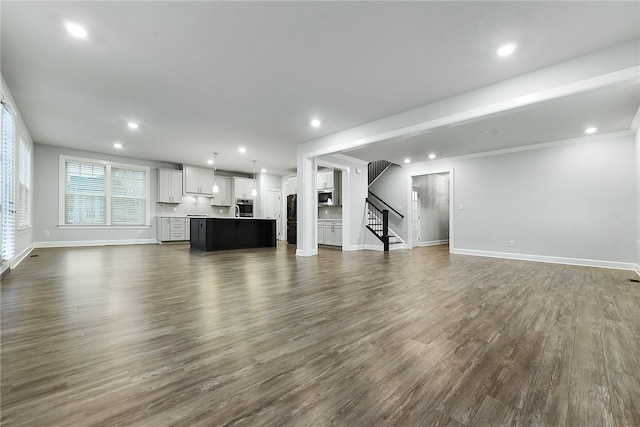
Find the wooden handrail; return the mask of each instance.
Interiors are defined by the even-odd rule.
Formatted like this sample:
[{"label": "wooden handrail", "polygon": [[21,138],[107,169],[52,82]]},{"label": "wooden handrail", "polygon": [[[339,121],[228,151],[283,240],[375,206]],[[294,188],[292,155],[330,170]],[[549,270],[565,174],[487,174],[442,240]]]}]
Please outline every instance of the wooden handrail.
[{"label": "wooden handrail", "polygon": [[369,194],[375,198],[381,203],[392,211],[401,218],[404,218],[404,215],[399,212],[392,207],[378,196],[373,193],[370,191],[368,191]]}]

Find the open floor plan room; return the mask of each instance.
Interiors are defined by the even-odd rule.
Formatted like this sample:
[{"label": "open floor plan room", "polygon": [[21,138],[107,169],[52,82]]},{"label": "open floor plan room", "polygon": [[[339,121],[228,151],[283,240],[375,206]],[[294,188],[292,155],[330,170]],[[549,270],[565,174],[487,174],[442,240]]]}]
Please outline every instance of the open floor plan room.
[{"label": "open floor plan room", "polygon": [[387,252],[367,251],[345,252],[321,248],[316,258],[295,257],[293,246],[280,242],[277,247],[204,253],[185,250],[187,244],[38,249],[2,282],[2,425],[280,425],[303,426],[341,425],[402,426],[597,425],[640,425],[640,287],[632,281],[634,272],[449,254],[446,245]]}]

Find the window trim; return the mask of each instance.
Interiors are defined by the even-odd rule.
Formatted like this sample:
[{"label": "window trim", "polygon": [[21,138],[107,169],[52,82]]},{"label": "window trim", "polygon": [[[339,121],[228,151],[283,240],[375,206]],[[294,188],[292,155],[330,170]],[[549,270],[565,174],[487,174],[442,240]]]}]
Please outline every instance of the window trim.
[{"label": "window trim", "polygon": [[[18,169],[17,173],[18,177],[17,182],[18,194],[16,222],[16,231],[24,231],[32,228],[33,184],[33,146],[21,133],[18,137]],[[22,209],[22,197],[21,186],[22,188],[21,176],[24,159],[22,157],[22,150],[23,144],[28,151],[29,156],[28,161],[28,181],[26,184],[28,192],[28,200],[26,200],[28,207],[27,224],[25,225],[21,224],[21,218],[23,214]]]},{"label": "window trim", "polygon": [[[109,161],[105,160],[85,158],[65,155],[59,155],[59,208],[58,229],[147,229],[151,227],[151,214],[150,167]],[[67,224],[65,223],[66,171],[66,161],[73,161],[105,165],[105,199],[106,203],[105,208],[106,224]],[[144,186],[146,206],[146,213],[145,224],[135,225],[122,225],[124,224],[111,225],[111,201],[112,197],[111,184],[111,171],[112,167],[141,171],[145,173],[145,181]]]}]

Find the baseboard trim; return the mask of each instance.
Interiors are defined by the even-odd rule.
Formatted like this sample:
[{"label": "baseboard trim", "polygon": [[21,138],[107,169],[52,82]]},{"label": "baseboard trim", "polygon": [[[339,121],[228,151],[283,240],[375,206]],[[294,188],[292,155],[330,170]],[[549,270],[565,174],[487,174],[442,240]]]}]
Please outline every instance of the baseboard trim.
[{"label": "baseboard trim", "polygon": [[29,245],[28,247],[24,249],[21,253],[13,257],[11,261],[9,263],[9,269],[12,270],[16,268],[23,260],[29,256],[32,251],[33,251],[34,247],[33,245]]},{"label": "baseboard trim", "polygon": [[390,245],[389,249],[392,250],[409,249],[408,245],[406,243],[402,243],[402,244],[397,243],[395,244],[390,244]]},{"label": "baseboard trim", "polygon": [[635,265],[635,269],[634,270],[638,275],[639,277],[640,275],[640,264],[636,264],[638,265]]},{"label": "baseboard trim", "polygon": [[308,257],[317,255],[317,249],[312,250],[308,251],[305,251],[301,249],[296,249],[296,251],[295,255],[297,256],[304,257]]},{"label": "baseboard trim", "polygon": [[523,254],[497,252],[454,248],[449,251],[453,254],[477,256],[496,258],[519,260],[559,264],[585,266],[594,267],[636,271],[636,264],[631,263],[573,258]]},{"label": "baseboard trim", "polygon": [[148,244],[157,244],[157,239],[125,239],[123,240],[98,240],[76,241],[63,241],[41,242],[34,242],[33,247],[36,248],[50,248],[73,247],[107,246],[114,245],[125,245]]},{"label": "baseboard trim", "polygon": [[436,240],[432,241],[422,242],[419,244],[419,247],[433,246],[438,245],[449,244],[449,239],[445,239],[447,240]]}]

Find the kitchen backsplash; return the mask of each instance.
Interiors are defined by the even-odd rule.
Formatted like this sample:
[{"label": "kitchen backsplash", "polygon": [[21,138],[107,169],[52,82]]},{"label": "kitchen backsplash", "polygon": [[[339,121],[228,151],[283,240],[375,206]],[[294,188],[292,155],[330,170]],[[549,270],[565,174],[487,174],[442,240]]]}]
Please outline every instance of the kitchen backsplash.
[{"label": "kitchen backsplash", "polygon": [[210,198],[206,197],[184,196],[182,198],[182,203],[178,204],[155,203],[156,216],[176,216],[197,215],[222,216],[233,216],[233,207],[226,207],[210,206]]},{"label": "kitchen backsplash", "polygon": [[323,206],[318,208],[318,219],[342,219],[342,206]]}]

